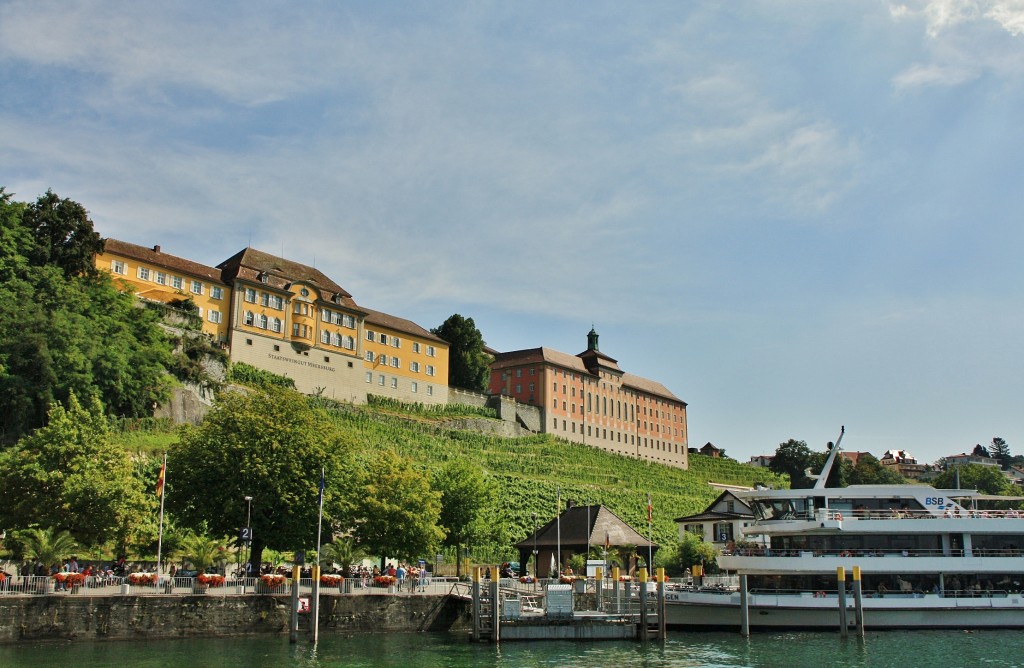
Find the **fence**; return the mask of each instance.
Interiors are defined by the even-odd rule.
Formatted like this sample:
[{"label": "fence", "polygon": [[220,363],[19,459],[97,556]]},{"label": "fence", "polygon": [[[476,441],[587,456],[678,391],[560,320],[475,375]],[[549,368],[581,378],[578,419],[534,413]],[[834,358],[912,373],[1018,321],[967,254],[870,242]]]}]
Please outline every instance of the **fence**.
[{"label": "fence", "polygon": [[[265,595],[291,595],[291,578],[275,579],[252,577],[235,577],[215,578],[205,583],[194,577],[172,577],[164,575],[158,578],[153,574],[135,574],[127,577],[107,576],[83,576],[80,582],[58,579],[51,576],[12,576],[0,583],[0,596],[72,595],[99,596],[172,596],[193,595],[230,596],[260,594]],[[355,578],[343,579],[336,585],[320,584],[320,592],[327,594],[362,595],[414,594],[423,595],[447,595],[457,578],[431,577],[420,580],[409,579],[391,586],[377,586],[368,578]],[[313,587],[311,578],[301,578],[299,582],[299,595],[311,595]]]}]

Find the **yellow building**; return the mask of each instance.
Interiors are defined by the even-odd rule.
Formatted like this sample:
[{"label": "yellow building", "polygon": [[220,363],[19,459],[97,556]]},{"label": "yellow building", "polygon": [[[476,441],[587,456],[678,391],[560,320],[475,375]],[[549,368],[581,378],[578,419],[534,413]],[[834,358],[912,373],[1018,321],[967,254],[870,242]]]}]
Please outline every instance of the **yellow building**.
[{"label": "yellow building", "polygon": [[108,271],[125,290],[131,290],[140,299],[180,309],[189,300],[197,309],[196,314],[202,322],[202,331],[221,343],[228,342],[228,322],[227,313],[230,307],[231,289],[221,278],[221,270],[162,252],[161,246],[145,247],[106,238],[103,252],[95,258],[97,268]]},{"label": "yellow building", "polygon": [[96,258],[97,267],[110,271],[142,299],[169,304],[189,298],[198,306],[205,333],[228,344],[230,361],[241,362],[294,379],[298,391],[364,404],[369,394],[428,404],[448,403],[448,344],[414,322],[358,306],[350,294],[318,269],[247,247],[213,268],[162,253],[158,245],[152,249],[107,239],[105,252]]}]

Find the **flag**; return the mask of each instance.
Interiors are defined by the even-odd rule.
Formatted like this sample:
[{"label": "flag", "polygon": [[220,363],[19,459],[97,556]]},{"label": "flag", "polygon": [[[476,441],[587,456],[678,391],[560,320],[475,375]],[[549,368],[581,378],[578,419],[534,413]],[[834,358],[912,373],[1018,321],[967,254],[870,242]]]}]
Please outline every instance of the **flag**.
[{"label": "flag", "polygon": [[156,494],[157,498],[161,498],[163,493],[164,485],[165,481],[166,465],[166,458],[165,458],[160,470],[159,473],[156,486]]},{"label": "flag", "polygon": [[319,488],[318,505],[322,508],[324,494],[325,488],[325,470],[326,469],[322,468],[321,473],[321,479],[319,484]]},{"label": "flag", "polygon": [[648,524],[651,524],[653,520],[653,509],[650,494],[648,494],[647,503],[647,518]]},{"label": "flag", "polygon": [[604,547],[605,551],[608,551],[610,548],[610,538],[608,532],[606,532],[605,542]]}]

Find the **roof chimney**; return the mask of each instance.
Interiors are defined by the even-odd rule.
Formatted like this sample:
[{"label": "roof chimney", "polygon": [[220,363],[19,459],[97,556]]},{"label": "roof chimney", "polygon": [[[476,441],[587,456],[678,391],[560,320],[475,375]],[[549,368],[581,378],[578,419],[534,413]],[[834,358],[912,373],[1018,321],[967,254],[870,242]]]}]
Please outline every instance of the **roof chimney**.
[{"label": "roof chimney", "polygon": [[161,251],[161,246],[159,245],[154,245],[153,249],[154,251],[155,252],[160,253]]}]

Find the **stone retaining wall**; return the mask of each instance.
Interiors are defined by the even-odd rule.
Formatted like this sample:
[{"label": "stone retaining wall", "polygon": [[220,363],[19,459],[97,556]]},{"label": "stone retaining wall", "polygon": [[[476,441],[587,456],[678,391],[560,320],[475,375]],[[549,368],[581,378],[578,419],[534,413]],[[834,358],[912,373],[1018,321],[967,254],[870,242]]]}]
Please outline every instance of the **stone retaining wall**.
[{"label": "stone retaining wall", "polygon": [[[0,598],[0,644],[44,640],[114,640],[225,636],[265,633],[288,634],[290,597],[246,595],[224,597],[210,594],[194,596],[118,596],[100,597],[59,595]],[[355,596],[322,594],[320,604],[320,633],[389,631],[396,632],[453,631],[472,629],[469,603],[447,596]],[[300,614],[300,629],[308,628],[309,620]]]}]

